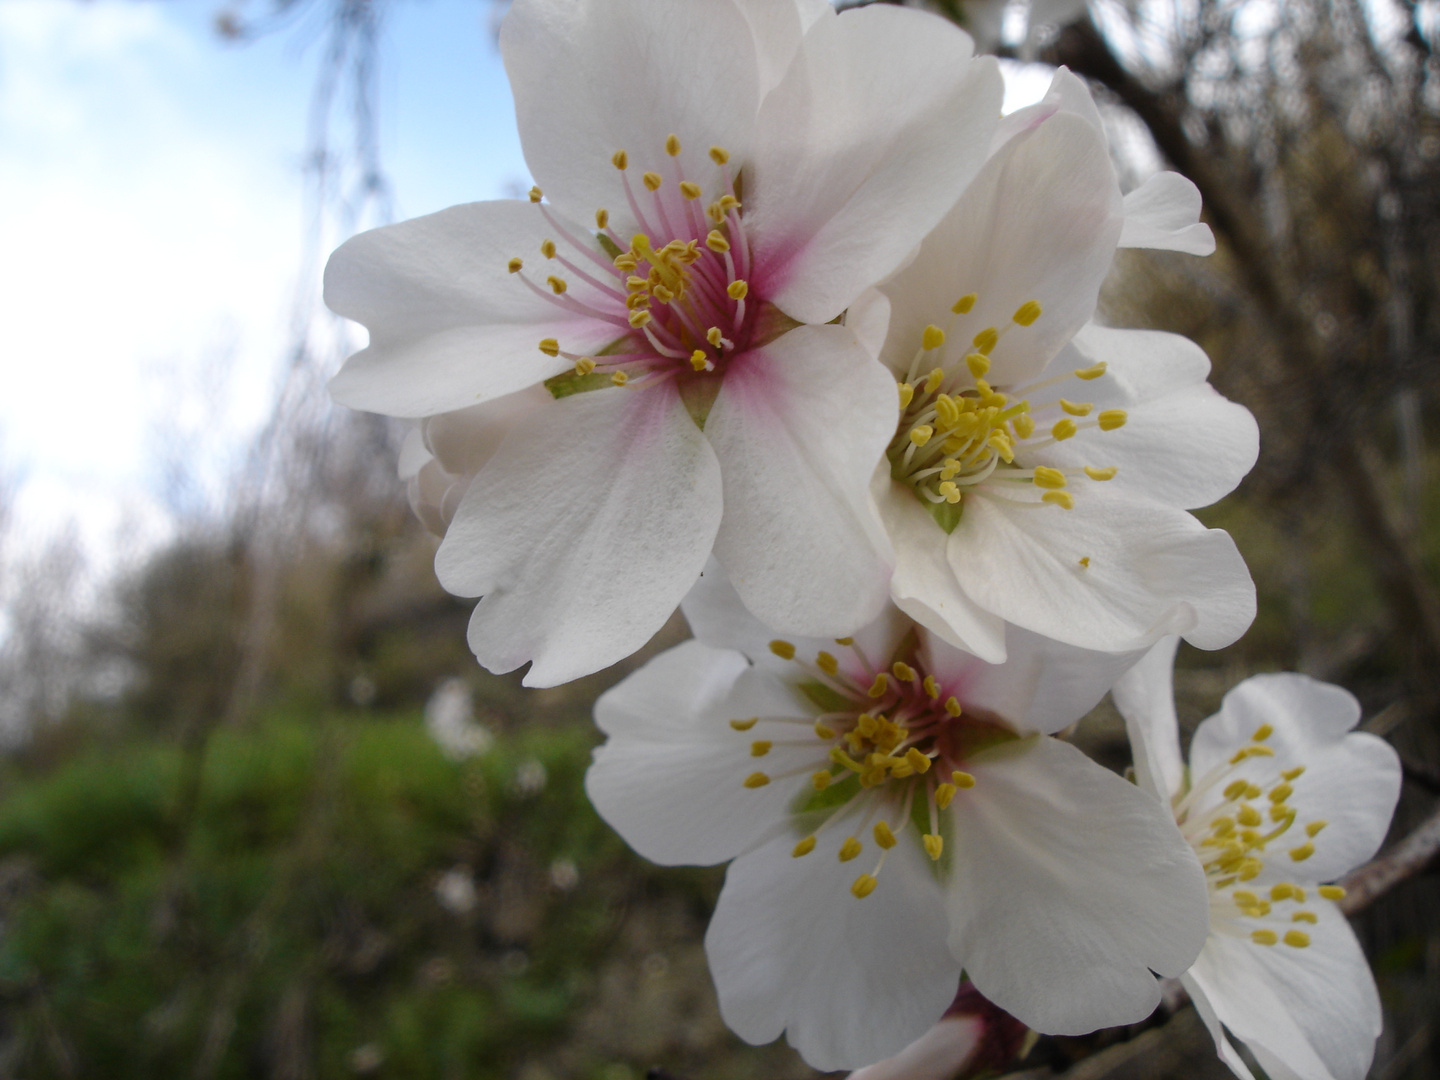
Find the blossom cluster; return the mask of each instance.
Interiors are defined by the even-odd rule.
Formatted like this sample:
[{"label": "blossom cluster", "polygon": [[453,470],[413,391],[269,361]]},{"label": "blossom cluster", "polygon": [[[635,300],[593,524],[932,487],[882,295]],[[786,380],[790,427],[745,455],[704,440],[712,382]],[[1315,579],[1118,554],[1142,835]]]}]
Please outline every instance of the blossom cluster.
[{"label": "blossom cluster", "polygon": [[[1361,1077],[1379,1027],[1373,986],[1329,884],[1379,845],[1399,788],[1394,755],[1378,739],[1350,733],[1359,711],[1345,692],[1290,675],[1246,682],[1196,734],[1188,771],[1180,760],[1168,674],[1177,641],[1216,650],[1243,635],[1255,613],[1254,585],[1231,538],[1191,515],[1237,486],[1259,452],[1252,415],[1213,391],[1205,353],[1177,334],[1109,328],[1095,320],[1099,292],[1119,247],[1148,247],[1204,255],[1215,248],[1193,184],[1164,172],[1123,196],[1098,109],[1082,81],[1061,69],[1042,102],[1002,117],[999,67],[936,15],[888,4],[837,12],[826,0],[514,0],[500,34],[533,187],[527,198],[466,205],[352,237],[326,267],[326,303],[370,332],[330,385],[336,401],[413,421],[399,464],[417,515],[441,537],[436,572],[450,592],[477,598],[468,640],[481,665],[551,687],[635,653],[681,606],[695,639],[657,656],[601,698],[595,716],[606,738],[585,781],[596,808],[640,854],[662,864],[731,864],[705,943],[725,1020],[744,1039],[787,1039],[819,1069],[863,1067],[902,1050],[945,1013],[963,974],[988,1001],[1039,1032],[1074,1034],[1144,1019],[1160,998],[1157,975],[1183,978],[1232,1068],[1249,1076],[1224,1031],[1245,1042],[1271,1075]],[[1135,783],[1095,763],[1063,737],[1113,687],[1136,749]]]}]

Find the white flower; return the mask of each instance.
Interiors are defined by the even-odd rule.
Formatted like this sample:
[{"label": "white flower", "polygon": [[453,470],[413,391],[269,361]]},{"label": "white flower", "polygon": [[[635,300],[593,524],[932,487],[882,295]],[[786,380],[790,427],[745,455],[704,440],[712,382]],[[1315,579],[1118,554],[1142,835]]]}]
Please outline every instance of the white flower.
[{"label": "white flower", "polygon": [[472,694],[467,684],[460,678],[450,678],[441,683],[426,702],[424,713],[427,730],[446,756],[457,761],[486,753],[494,743],[494,736],[490,729],[475,720]]},{"label": "white flower", "polygon": [[1010,662],[996,667],[949,647],[891,609],[851,640],[775,640],[748,615],[712,565],[683,607],[699,638],[662,654],[598,700],[595,718],[610,740],[597,751],[585,785],[600,814],[642,855],[661,864],[732,863],[705,941],[723,1017],[742,1038],[761,1044],[782,1034],[818,1069],[854,1068],[894,1054],[933,1024],[953,999],[962,968],[984,996],[1022,1021],[1045,1032],[1074,1033],[1143,1019],[1159,1000],[1154,972],[1179,974],[1204,940],[1205,899],[1201,869],[1159,802],[1050,735],[1086,712],[1133,657],[1086,653],[1010,628]]},{"label": "white flower", "polygon": [[539,184],[530,199],[466,205],[355,237],[334,253],[326,273],[326,303],[370,328],[370,346],[350,358],[330,386],[342,404],[407,418],[459,412],[545,382],[552,396],[485,447],[483,468],[464,476],[464,495],[431,522],[452,518],[436,562],[442,584],[459,595],[479,596],[469,642],[483,665],[504,672],[533,660],[526,684],[548,686],[606,666],[642,645],[669,616],[714,550],[752,611],[784,631],[841,634],[873,617],[885,600],[890,554],[869,500],[868,479],[894,430],[893,384],[849,326],[832,324],[861,293],[901,264],[981,166],[997,122],[1002,83],[993,60],[972,61],[970,38],[936,16],[885,5],[837,14],[824,0],[635,0],[515,0],[500,34],[527,160]]},{"label": "white flower", "polygon": [[1373,855],[1385,836],[1402,781],[1395,750],[1376,736],[1353,731],[1361,712],[1353,696],[1338,687],[1290,673],[1253,676],[1226,694],[1220,712],[1202,723],[1193,737],[1188,771],[1180,754],[1171,683],[1175,640],[1168,638],[1117,684],[1114,697],[1128,724],[1139,784],[1170,802],[1182,831],[1205,865],[1210,894],[1211,932],[1199,959],[1182,979],[1225,1061],[1243,1080],[1252,1076],[1220,1026],[1245,1043],[1273,1080],[1363,1080],[1381,1027],[1380,1003],[1365,957],[1336,901],[1344,895],[1332,882]]},{"label": "white flower", "polygon": [[1258,432],[1249,411],[1220,397],[1206,382],[1209,362],[1196,344],[1170,333],[1105,329],[1089,321],[1118,242],[1128,227],[1136,243],[1194,248],[1203,239],[1185,224],[1187,182],[1162,183],[1126,212],[1114,174],[1089,94],[1070,74],[1061,71],[1048,102],[1006,121],[1007,138],[908,267],[879,288],[892,313],[881,358],[896,374],[903,414],[873,488],[898,559],[891,595],[903,610],[951,643],[997,663],[1005,657],[1003,628],[1007,622],[1060,641],[1097,650],[1142,650],[1165,633],[1179,633],[1203,648],[1217,648],[1237,639],[1254,616],[1254,587],[1230,536],[1204,527],[1186,510],[1213,502],[1231,490],[1257,458]]}]

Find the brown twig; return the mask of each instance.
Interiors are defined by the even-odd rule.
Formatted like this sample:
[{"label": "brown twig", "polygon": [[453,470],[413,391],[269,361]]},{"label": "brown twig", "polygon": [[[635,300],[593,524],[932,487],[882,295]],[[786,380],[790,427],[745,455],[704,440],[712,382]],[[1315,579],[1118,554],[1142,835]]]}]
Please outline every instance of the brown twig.
[{"label": "brown twig", "polygon": [[1398,843],[1369,863],[1355,870],[1341,882],[1347,894],[1339,906],[1348,915],[1354,915],[1400,883],[1425,871],[1440,854],[1440,808]]}]

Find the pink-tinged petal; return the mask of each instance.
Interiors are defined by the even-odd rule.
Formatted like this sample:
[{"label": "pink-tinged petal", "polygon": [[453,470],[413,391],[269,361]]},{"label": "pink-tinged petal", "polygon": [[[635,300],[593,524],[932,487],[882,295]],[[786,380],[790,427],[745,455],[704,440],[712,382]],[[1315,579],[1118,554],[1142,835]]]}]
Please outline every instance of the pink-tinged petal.
[{"label": "pink-tinged petal", "polygon": [[779,83],[792,62],[804,35],[812,25],[822,17],[835,18],[835,10],[827,0],[736,0],[750,25],[754,40],[754,47],[758,60],[760,92],[762,98]]},{"label": "pink-tinged petal", "polygon": [[847,310],[842,323],[855,334],[857,339],[870,355],[879,357],[888,331],[890,311],[890,300],[876,288],[866,290]]},{"label": "pink-tinged petal", "polygon": [[747,607],[777,633],[832,637],[849,634],[877,616],[888,594],[890,552],[869,497],[868,482],[895,428],[897,406],[893,380],[843,326],[801,326],[759,349],[732,359],[704,429],[720,461],[726,509],[714,550]]},{"label": "pink-tinged petal", "polygon": [[920,1037],[895,1055],[852,1073],[849,1080],[954,1080],[969,1063],[973,1054],[979,1049],[985,1033],[985,1022],[974,1015],[951,1015],[945,1017]]},{"label": "pink-tinged petal", "polygon": [[964,516],[951,537],[947,555],[962,587],[976,602],[1020,627],[1073,645],[1115,652],[1146,648],[1163,635],[1178,633],[1200,648],[1215,649],[1232,643],[1247,629],[1255,613],[1254,585],[1233,540],[1222,530],[1207,529],[1186,512],[1090,484],[1077,492],[1073,511],[1041,503],[1018,504],[981,491],[966,500]]},{"label": "pink-tinged petal", "polygon": [[1192,181],[1178,173],[1166,171],[1154,174],[1124,198],[1125,223],[1118,246],[1178,251],[1203,256],[1213,254],[1216,244],[1209,226],[1199,221],[1201,209],[1201,194]]},{"label": "pink-tinged petal", "polygon": [[1174,705],[1173,678],[1174,659],[1180,638],[1171,636],[1162,639],[1113,686],[1113,701],[1124,719],[1132,750],[1137,780],[1140,786],[1167,803],[1182,790],[1185,764],[1180,749],[1178,723]]},{"label": "pink-tinged petal", "polygon": [[871,488],[896,557],[891,582],[891,598],[897,607],[939,638],[992,664],[1004,663],[1006,656],[1004,620],[978,605],[960,587],[945,555],[949,539],[907,486],[891,481],[888,467],[882,462]]},{"label": "pink-tinged petal", "polygon": [[1310,944],[1300,949],[1281,944],[1261,946],[1244,937],[1214,933],[1188,976],[1200,987],[1220,1022],[1249,1047],[1270,1076],[1292,1075],[1303,1080],[1364,1080],[1382,1024],[1380,1003],[1367,961],[1349,925],[1332,903],[1322,901],[1306,906],[1318,916],[1316,924],[1304,925]]},{"label": "pink-tinged petal", "polygon": [[1241,1080],[1254,1080],[1253,1074],[1227,1036],[1212,1004],[1207,997],[1203,986],[1188,973],[1181,977],[1181,981],[1202,1020],[1216,1045],[1217,1055]]},{"label": "pink-tinged petal", "polygon": [[1154,972],[1174,976],[1188,969],[1204,943],[1209,924],[1207,887],[1201,866],[1164,805],[1066,743],[1038,735],[976,755],[965,767],[975,778],[975,787],[959,792],[954,802],[953,868],[947,891],[951,950],[983,996],[1038,1031],[1054,1034],[1078,1034],[1143,1020],[1160,1000]]},{"label": "pink-tinged petal", "polygon": [[368,327],[370,345],[351,356],[329,384],[333,399],[352,408],[402,417],[417,417],[460,409],[519,390],[569,368],[569,360],[544,355],[537,346],[543,338],[556,338],[567,351],[593,352],[619,337],[623,328],[564,310],[529,291],[506,267],[510,257],[543,263],[538,249],[548,227],[533,204],[504,201],[463,205],[354,236],[333,253],[325,271],[325,302],[333,311]]},{"label": "pink-tinged petal", "polygon": [[[628,152],[630,184],[652,206],[639,178],[645,170],[659,173],[673,195],[677,185],[676,163],[709,194],[716,186],[717,170],[707,156],[711,145],[721,145],[742,162],[750,146],[760,94],[760,75],[750,23],[732,0],[690,3],[656,0],[619,4],[580,0],[514,0],[501,27],[500,44],[515,99],[517,121],[528,166],[548,199],[578,220],[588,221],[598,207],[607,208],[623,237],[634,227],[619,173],[610,160],[619,149]],[[672,133],[681,140],[682,152],[674,160],[666,154],[666,139]]]},{"label": "pink-tinged petal", "polygon": [[1082,383],[1073,380],[1046,394],[1044,402],[1032,401],[1032,406],[1054,401],[1056,396],[1079,397],[1099,410],[1124,409],[1129,419],[1117,430],[1082,429],[1075,436],[1039,450],[1021,450],[1025,465],[1043,464],[1058,468],[1117,467],[1111,487],[1184,509],[1209,505],[1232,491],[1255,464],[1259,447],[1259,430],[1250,410],[1221,396],[1208,383],[1209,359],[1198,345],[1183,336],[1156,331],[1112,329],[1092,324],[1085,326],[1039,377],[1044,379],[1104,361],[1107,371],[1102,377]]},{"label": "pink-tinged petal", "polygon": [[1003,86],[994,60],[971,61],[971,40],[954,26],[928,14],[879,4],[817,21],[808,32],[788,73],[761,106],[756,144],[746,179],[746,228],[750,231],[765,295],[789,315],[806,323],[825,323],[840,313],[865,289],[894,271],[951,205],[980,166],[999,112]]},{"label": "pink-tinged petal", "polygon": [[1105,129],[1103,120],[1086,83],[1067,68],[1061,67],[1055,71],[1046,94],[1039,102],[1006,115],[1001,119],[992,142],[992,154],[1016,136],[1037,127],[1058,113],[1065,112],[1085,121],[1102,134]]},{"label": "pink-tinged petal", "polygon": [[[896,372],[907,372],[929,323],[945,328],[948,338],[942,353],[946,365],[961,368],[976,336],[989,327],[1005,331],[991,353],[990,383],[1004,387],[1036,376],[1094,313],[1099,288],[1108,272],[1121,227],[1120,200],[1104,136],[1079,117],[1060,112],[1035,129],[1015,137],[990,160],[953,209],[925,241],[916,260],[881,288],[892,300],[891,330],[882,359]],[[1011,324],[1017,309],[1031,301],[1038,301],[1043,313],[1031,327]],[[968,314],[952,315],[950,310],[960,296],[978,297]]]},{"label": "pink-tinged petal", "polygon": [[[642,856],[661,865],[707,865],[727,861],[788,826],[788,805],[810,785],[810,773],[827,766],[826,745],[812,736],[807,745],[787,745],[810,733],[808,727],[784,722],[786,718],[809,722],[817,710],[772,674],[752,668],[741,654],[689,641],[656,657],[598,699],[594,716],[609,740],[597,750],[585,781],[586,792],[602,817]],[[763,787],[746,787],[743,781],[759,771],[774,779]],[[758,739],[776,744],[761,758],[751,750]],[[729,721],[760,718],[750,730],[737,731]]]},{"label": "pink-tinged petal", "polygon": [[457,595],[482,596],[470,623],[469,644],[483,666],[501,673],[533,660],[525,685],[550,686],[596,671],[636,651],[661,627],[699,574],[709,554],[721,515],[720,474],[713,451],[672,389],[662,386],[650,389],[603,389],[560,399],[532,421],[516,428],[473,481],[437,554],[436,569],[442,584]]},{"label": "pink-tinged petal", "polygon": [[[1402,783],[1398,755],[1390,745],[1374,735],[1351,731],[1360,718],[1360,705],[1347,691],[1300,674],[1278,673],[1250,677],[1227,693],[1220,712],[1200,725],[1191,744],[1191,774],[1198,777],[1225,763],[1265,723],[1274,731],[1264,742],[1275,755],[1245,761],[1236,772],[1269,788],[1280,772],[1304,765],[1304,772],[1292,781],[1293,793],[1284,801],[1296,811],[1296,828],[1271,845],[1275,856],[1265,858],[1266,871],[1281,880],[1332,881],[1373,856],[1386,835]],[[1302,829],[1316,820],[1328,823],[1311,840],[1315,853],[1297,864],[1284,853],[1307,842]]]},{"label": "pink-tinged petal", "polygon": [[1003,664],[986,663],[926,634],[922,638],[927,670],[936,675],[969,712],[996,716],[1020,733],[1052,734],[1076,723],[1098,703],[1115,682],[1140,657],[1137,652],[1101,653],[1066,645],[1012,626],[1005,629],[1008,658]]},{"label": "pink-tinged petal", "polygon": [[874,892],[860,900],[849,891],[856,877],[874,867],[863,858],[843,864],[835,856],[847,827],[843,819],[824,832],[815,851],[797,860],[791,853],[798,836],[779,838],[732,862],[706,937],[706,949],[726,1025],[748,1042],[763,1045],[783,1032],[810,1065],[823,1071],[859,1067],[898,1052],[936,1022],[954,997],[961,967],[945,953],[945,912],[929,861],[909,835],[890,851]]}]

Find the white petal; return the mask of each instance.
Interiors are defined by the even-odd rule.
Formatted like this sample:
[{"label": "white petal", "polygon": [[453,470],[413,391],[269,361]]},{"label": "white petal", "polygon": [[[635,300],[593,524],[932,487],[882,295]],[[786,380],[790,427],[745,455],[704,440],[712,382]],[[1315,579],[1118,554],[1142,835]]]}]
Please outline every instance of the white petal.
[{"label": "white petal", "polygon": [[1347,922],[1332,904],[1321,902],[1312,906],[1320,921],[1304,928],[1310,939],[1309,947],[1261,946],[1246,939],[1216,934],[1210,940],[1188,976],[1202,989],[1220,1021],[1251,1049],[1268,1072],[1275,1061],[1303,1080],[1364,1080],[1381,1027],[1380,1003],[1366,959]]},{"label": "white petal", "polygon": [[[515,0],[502,25],[500,43],[515,99],[517,121],[528,166],[549,199],[577,220],[587,221],[599,206],[610,210],[615,227],[632,222],[619,172],[610,163],[614,152],[627,150],[631,182],[641,197],[640,175],[647,170],[660,174],[674,194],[677,162],[689,178],[711,193],[717,171],[706,155],[711,145],[721,145],[742,162],[749,149],[761,89],[754,41],[748,21],[732,0],[677,4],[669,0],[650,0],[621,4],[579,0]],[[664,147],[668,135],[677,134],[683,148],[677,160],[669,158]]]},{"label": "white petal", "polygon": [[1119,676],[1138,660],[1139,652],[1107,653],[1078,649],[1010,625],[1005,631],[1008,659],[1002,664],[989,664],[927,636],[925,640],[926,667],[951,689],[967,710],[997,716],[1019,732],[1051,734],[1076,723],[1098,703]]},{"label": "white petal", "polygon": [[1108,367],[1105,375],[1089,382],[1071,382],[1044,396],[1052,403],[1056,396],[1080,397],[1098,410],[1123,409],[1129,416],[1124,426],[1113,431],[1084,428],[1073,437],[1036,451],[1022,450],[1025,465],[1042,464],[1064,469],[1116,466],[1119,472],[1107,485],[1186,510],[1212,504],[1233,490],[1257,461],[1259,445],[1258,426],[1249,410],[1220,396],[1206,381],[1210,363],[1199,345],[1181,336],[1157,331],[1108,329],[1090,323],[1077,334],[1070,348],[1063,350],[1040,377],[1047,378],[1103,361]]},{"label": "white petal", "polygon": [[1163,804],[1063,742],[1040,735],[976,755],[965,766],[976,778],[975,786],[958,794],[954,803],[953,871],[947,894],[951,949],[983,996],[1037,1030],[1054,1034],[1078,1034],[1144,1019],[1160,1000],[1153,972],[1177,976],[1191,965],[1208,932],[1208,897],[1202,869]]},{"label": "white petal", "polygon": [[567,351],[593,353],[622,334],[613,324],[571,313],[535,295],[507,270],[507,261],[516,256],[539,261],[538,246],[549,228],[529,202],[501,201],[459,206],[353,237],[333,253],[325,270],[325,303],[335,312],[367,326],[371,344],[350,357],[328,385],[333,399],[352,408],[404,417],[418,417],[463,408],[522,389],[569,368],[570,361],[541,353],[538,342],[555,337]]},{"label": "white petal", "polygon": [[953,1080],[969,1062],[972,1054],[979,1048],[985,1032],[985,1023],[978,1017],[970,1015],[947,1015],[918,1039],[893,1056],[852,1073],[848,1080]]},{"label": "white petal", "polygon": [[540,410],[547,408],[554,399],[544,386],[533,386],[524,390],[468,408],[426,418],[421,425],[426,445],[446,471],[455,475],[473,475],[481,470],[516,424],[526,422]]},{"label": "white petal", "polygon": [[[1103,136],[1083,119],[1059,113],[1039,127],[1012,140],[996,154],[925,243],[914,262],[880,289],[892,299],[891,332],[882,358],[896,372],[907,371],[928,323],[945,327],[948,337],[943,353],[947,363],[961,366],[975,336],[986,328],[1008,329],[992,352],[991,383],[1004,386],[1035,376],[1094,313],[1099,288],[1108,272],[1120,229],[1120,197]],[[1044,312],[1032,327],[1011,325],[1016,309],[1034,299]],[[968,315],[951,316],[951,306],[967,293],[978,298]]]},{"label": "white petal", "polygon": [[1055,71],[1046,94],[1039,102],[1006,115],[1001,120],[992,142],[992,153],[1016,136],[1039,126],[1057,113],[1065,112],[1084,120],[1102,134],[1106,127],[1085,81],[1062,66]]},{"label": "white petal", "polygon": [[895,567],[891,580],[891,598],[900,609],[939,638],[992,664],[1003,663],[1006,658],[1004,621],[972,601],[960,587],[945,555],[949,538],[906,486],[890,480],[888,464],[882,462],[871,488],[895,553]]},{"label": "white petal", "polygon": [[1181,753],[1173,689],[1173,665],[1180,638],[1171,636],[1163,638],[1113,686],[1114,703],[1124,719],[1133,754],[1137,780],[1141,787],[1168,803],[1181,789],[1184,779],[1184,760]]},{"label": "white petal", "polygon": [[1215,1042],[1218,1056],[1241,1080],[1254,1080],[1253,1074],[1228,1038],[1214,1009],[1203,988],[1189,973],[1181,977],[1181,981],[1208,1031]]},{"label": "white petal", "polygon": [[746,216],[768,297],[789,315],[806,323],[825,323],[840,313],[865,289],[890,274],[943,215],[980,166],[999,111],[1003,85],[993,60],[971,62],[971,40],[954,26],[930,14],[878,4],[817,21],[808,32],[789,72],[761,106],[752,172],[746,176]]},{"label": "white petal", "polygon": [[[731,859],[787,825],[789,802],[810,787],[809,773],[827,766],[827,745],[814,738],[808,727],[779,722],[779,718],[810,719],[817,710],[773,675],[752,668],[741,654],[690,641],[659,655],[602,696],[596,703],[596,721],[610,739],[597,750],[585,781],[586,792],[602,817],[643,857],[664,865],[707,865]],[[757,771],[775,778],[766,786],[748,789],[742,782]],[[752,756],[752,744],[760,738],[778,743],[762,758]],[[736,731],[728,721],[762,717],[749,731]],[[805,773],[782,779],[779,774],[802,769]],[[784,740],[805,741],[807,746],[784,745]]]},{"label": "white petal", "polygon": [[1166,634],[1179,633],[1196,646],[1214,650],[1235,641],[1249,626],[1255,611],[1254,586],[1233,541],[1224,531],[1207,529],[1188,513],[1112,491],[1097,483],[1078,490],[1073,511],[1044,504],[1020,505],[990,497],[986,487],[967,499],[964,516],[949,540],[948,557],[964,590],[978,603],[1016,625],[1076,646],[1116,652],[1145,648]]},{"label": "white petal", "polygon": [[444,587],[459,595],[484,595],[470,622],[470,645],[484,667],[502,673],[533,660],[525,685],[552,686],[609,665],[638,649],[660,628],[698,576],[710,551],[721,513],[719,468],[712,450],[673,391],[662,387],[651,390],[604,389],[567,397],[546,408],[545,423],[525,424],[514,430],[471,484],[437,555],[436,570]]},{"label": "white petal", "polygon": [[822,17],[835,17],[834,8],[824,0],[738,0],[738,5],[750,24],[758,61],[761,98],[778,84],[793,60],[802,39],[809,27]]},{"label": "white petal", "polygon": [[402,443],[397,464],[398,478],[406,482],[418,474],[423,466],[434,458],[426,445],[421,427],[417,424],[409,427]]},{"label": "white petal", "polygon": [[877,289],[868,289],[848,308],[842,323],[855,334],[857,339],[870,355],[878,358],[888,330],[890,311],[890,300]]},{"label": "white petal", "polygon": [[[1192,774],[1198,778],[1230,757],[1265,722],[1275,729],[1267,741],[1275,757],[1250,759],[1236,772],[1268,787],[1281,771],[1303,765],[1306,771],[1293,782],[1294,793],[1285,801],[1297,811],[1297,828],[1270,846],[1275,854],[1266,857],[1266,870],[1282,879],[1318,882],[1334,880],[1374,855],[1385,837],[1401,785],[1401,771],[1396,751],[1377,736],[1351,731],[1360,718],[1360,706],[1346,690],[1298,674],[1280,673],[1250,677],[1226,694],[1221,711],[1200,725],[1191,744]],[[1300,828],[1315,820],[1329,822],[1313,840],[1315,854],[1296,864],[1283,853],[1306,841]]]},{"label": "white petal", "polygon": [[858,875],[871,870],[873,846],[857,860],[840,864],[835,854],[846,833],[844,821],[835,823],[812,853],[798,860],[791,855],[795,837],[780,838],[732,862],[706,937],[706,948],[724,1022],[748,1043],[768,1043],[783,1032],[810,1065],[823,1071],[859,1067],[898,1052],[938,1020],[956,993],[961,968],[944,950],[945,918],[939,888],[918,845],[907,835],[890,852],[873,894],[856,900],[849,888]]},{"label": "white petal", "polygon": [[1192,181],[1178,173],[1163,171],[1153,175],[1124,198],[1125,223],[1119,243],[1121,247],[1161,249],[1207,256],[1215,251],[1216,244],[1209,226],[1199,221],[1201,209],[1201,194]]},{"label": "white petal", "polygon": [[706,434],[718,455],[724,484],[725,512],[714,550],[750,611],[779,633],[829,637],[849,634],[877,616],[887,597],[890,551],[869,497],[868,482],[894,430],[897,406],[892,378],[856,341],[853,333],[841,326],[801,326],[760,349],[732,359],[706,424]]}]

